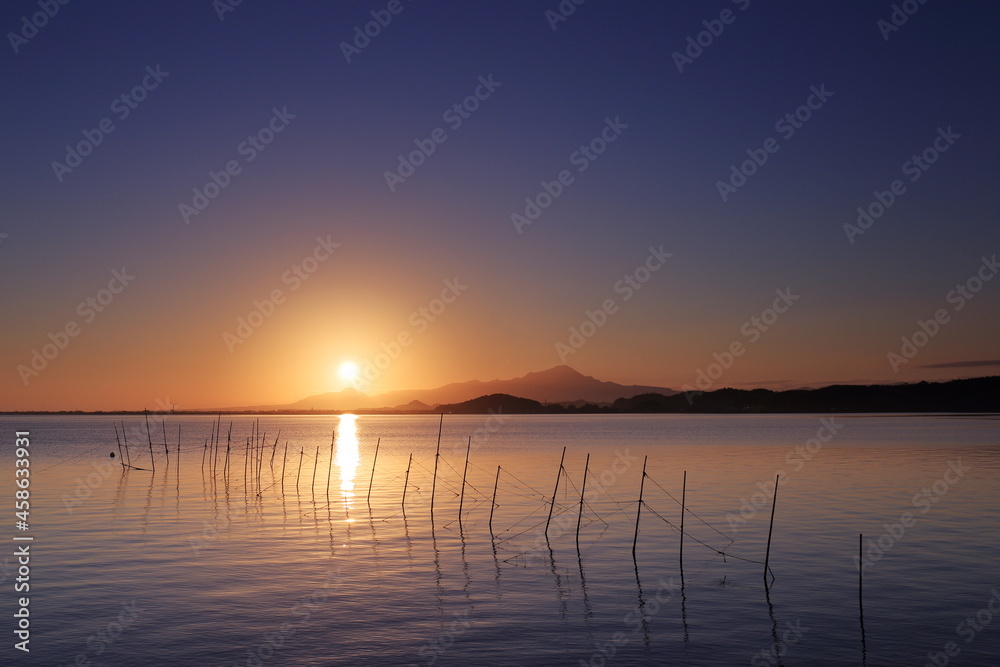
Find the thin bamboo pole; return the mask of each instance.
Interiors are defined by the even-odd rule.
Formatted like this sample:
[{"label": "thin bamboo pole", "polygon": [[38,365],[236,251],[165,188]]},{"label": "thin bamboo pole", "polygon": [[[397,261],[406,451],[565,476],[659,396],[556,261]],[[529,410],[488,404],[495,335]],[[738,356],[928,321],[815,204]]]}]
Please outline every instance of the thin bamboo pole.
[{"label": "thin bamboo pole", "polygon": [[263,458],[264,436],[266,436],[266,432],[260,439],[257,463],[256,474],[258,486],[260,485],[260,478]]},{"label": "thin bamboo pole", "polygon": [[408,464],[404,480],[404,486],[401,503],[404,512],[405,514],[405,501],[408,484],[408,480],[412,463],[412,451],[409,456]]},{"label": "thin bamboo pole", "polygon": [[320,449],[317,445],[313,473],[311,481],[311,485],[310,489],[314,491],[315,478],[318,466],[319,457]]},{"label": "thin bamboo pole", "polygon": [[684,520],[686,512],[686,470],[683,474],[682,495],[682,502],[681,500],[682,512],[680,526],[680,536],[679,555],[680,569],[683,570],[683,555],[684,533]]},{"label": "thin bamboo pole", "polygon": [[589,464],[589,454],[588,452],[586,459],[584,472],[581,490],[579,510],[577,527],[576,528],[576,545],[579,553],[579,536],[584,505],[584,496],[586,485],[587,475]]},{"label": "thin bamboo pole", "polygon": [[151,459],[151,464],[152,470],[155,474],[155,461],[153,458],[153,453],[151,441],[151,437],[149,428],[148,417],[148,411],[144,409],[144,414],[145,418],[147,434]]},{"label": "thin bamboo pole", "polygon": [[639,522],[642,505],[642,499],[644,487],[644,481],[646,477],[646,464],[648,457],[647,455],[644,459],[640,488],[639,499],[637,505],[637,510],[635,530],[632,551],[634,562],[636,558],[636,552],[637,538],[639,530]]},{"label": "thin bamboo pole", "polygon": [[430,504],[430,513],[433,519],[434,504],[436,489],[436,482],[438,466],[440,454],[440,445],[443,423],[443,413],[441,413],[439,423],[439,430],[437,442],[437,447],[435,455],[435,462],[432,483],[432,494]]},{"label": "thin bamboo pole", "polygon": [[280,428],[278,434],[272,447],[272,454],[269,463],[269,465],[273,467],[273,462],[276,450],[276,447],[280,438]]},{"label": "thin bamboo pole", "polygon": [[563,447],[559,468],[550,506],[550,510],[547,519],[544,533],[547,541],[548,537],[548,531],[552,516],[560,479],[563,471],[563,464],[567,447]]},{"label": "thin bamboo pole", "polygon": [[764,578],[766,584],[767,576],[769,569],[769,555],[772,535],[777,493],[780,475],[776,475],[776,479],[774,493],[772,500],[772,509],[769,527],[768,537],[765,558]]},{"label": "thin bamboo pole", "polygon": [[116,436],[116,440],[118,445],[119,455],[120,462],[124,471],[125,468],[125,460],[124,456],[122,452],[121,442],[119,436],[117,427],[117,423],[113,423],[114,427]]},{"label": "thin bamboo pole", "polygon": [[464,502],[464,496],[466,484],[468,464],[469,464],[469,457],[471,449],[471,436],[469,436],[465,461],[465,466],[463,472],[462,485],[461,489],[458,522],[461,530],[462,524],[462,514]]},{"label": "thin bamboo pole", "polygon": [[334,464],[335,444],[335,431],[334,431],[331,438],[330,457],[328,468],[328,473],[326,489],[326,495],[329,499],[330,484],[333,462]]},{"label": "thin bamboo pole", "polygon": [[373,457],[373,461],[367,499],[368,504],[370,505],[370,497],[372,489],[377,459],[380,443],[380,437],[377,441],[375,452]]},{"label": "thin bamboo pole", "polygon": [[219,440],[221,432],[221,414],[219,420],[219,428],[216,433],[216,441],[213,454],[212,461],[212,473],[214,478],[215,472],[217,469],[218,458],[219,444]]},{"label": "thin bamboo pole", "polygon": [[489,520],[489,527],[492,538],[493,535],[492,520],[495,508],[496,508],[496,498],[497,494],[498,482],[500,474],[501,466],[498,464],[494,487],[490,513]]},{"label": "thin bamboo pole", "polygon": [[126,459],[127,457],[129,467],[132,467],[131,463],[130,454],[127,441],[127,436],[124,425],[124,421],[122,421],[122,436],[125,449]]},{"label": "thin bamboo pole", "polygon": [[285,470],[285,466],[287,458],[288,445],[287,440],[284,449],[282,465],[281,484],[282,491],[284,490]]},{"label": "thin bamboo pole", "polygon": [[304,449],[300,449],[300,459],[298,468],[297,472],[296,483],[296,489],[298,489],[299,476],[300,476],[303,457],[304,455]]}]

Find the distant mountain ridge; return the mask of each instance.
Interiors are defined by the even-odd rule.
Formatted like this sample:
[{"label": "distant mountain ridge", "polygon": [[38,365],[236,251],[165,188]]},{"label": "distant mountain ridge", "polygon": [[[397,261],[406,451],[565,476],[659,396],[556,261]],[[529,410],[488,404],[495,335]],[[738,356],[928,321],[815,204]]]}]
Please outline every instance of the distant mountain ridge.
[{"label": "distant mountain ridge", "polygon": [[486,395],[457,404],[439,406],[437,411],[460,414],[501,413],[505,414],[644,413],[722,414],[729,413],[976,413],[1000,413],[1000,376],[948,381],[885,385],[833,385],[818,389],[773,391],[765,389],[742,390],[727,388],[701,393],[666,395],[658,393],[647,393],[618,399],[611,405],[571,405],[566,403],[543,405],[536,401],[503,394]]},{"label": "distant mountain ridge", "polygon": [[394,391],[370,395],[353,388],[311,396],[284,406],[263,406],[252,409],[287,410],[363,410],[390,409],[413,410],[417,402],[429,407],[447,404],[457,404],[487,395],[502,394],[524,398],[543,403],[559,403],[579,401],[610,404],[619,399],[646,393],[656,393],[668,396],[679,393],[669,388],[640,385],[623,385],[586,376],[566,365],[561,365],[542,371],[528,373],[521,377],[503,380],[481,381],[477,380],[448,384],[434,389]]}]

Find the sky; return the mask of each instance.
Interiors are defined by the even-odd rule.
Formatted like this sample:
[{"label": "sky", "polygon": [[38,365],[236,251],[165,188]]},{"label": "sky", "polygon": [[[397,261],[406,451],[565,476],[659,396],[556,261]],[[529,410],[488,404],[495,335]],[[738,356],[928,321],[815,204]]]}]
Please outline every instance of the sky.
[{"label": "sky", "polygon": [[[195,408],[283,403],[349,386],[375,392],[517,376],[563,364],[603,380],[679,388],[820,386],[835,383],[911,382],[1000,374],[1000,283],[997,264],[1000,45],[994,37],[1000,8],[991,2],[764,2],[748,0],[687,3],[342,1],[336,2],[69,2],[14,0],[0,8],[2,113],[0,256],[5,321],[0,336],[0,410]],[[361,374],[339,374],[346,361]]]}]

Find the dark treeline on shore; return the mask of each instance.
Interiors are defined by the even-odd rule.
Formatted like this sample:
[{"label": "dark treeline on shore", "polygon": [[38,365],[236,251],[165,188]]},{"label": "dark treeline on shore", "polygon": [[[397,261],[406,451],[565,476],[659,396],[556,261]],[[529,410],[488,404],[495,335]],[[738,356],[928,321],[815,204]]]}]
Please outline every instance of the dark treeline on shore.
[{"label": "dark treeline on shore", "polygon": [[[670,395],[648,393],[601,404],[578,401],[571,403],[546,403],[505,394],[491,394],[459,403],[440,405],[424,410],[396,408],[353,410],[354,414],[489,414],[618,414],[641,413],[713,414],[744,413],[820,413],[951,412],[1000,413],[1000,375],[980,378],[892,385],[834,385],[816,389],[801,389],[778,391],[763,389],[744,390],[727,388],[704,392],[689,392]],[[290,410],[178,410],[169,412],[149,413],[158,415],[205,414],[272,414],[295,415],[340,414],[347,411]],[[143,411],[26,411],[5,414],[56,414],[143,415]]]},{"label": "dark treeline on shore", "polygon": [[764,389],[743,390],[726,388],[705,392],[689,392],[669,396],[653,393],[618,399],[612,405],[599,405],[590,403],[558,404],[543,404],[533,400],[498,394],[487,396],[456,404],[440,406],[433,411],[472,414],[493,411],[511,414],[650,413],[779,413],[870,412],[1000,412],[1000,377],[995,376],[936,383],[925,382],[895,385],[835,385],[822,388],[775,391]]}]

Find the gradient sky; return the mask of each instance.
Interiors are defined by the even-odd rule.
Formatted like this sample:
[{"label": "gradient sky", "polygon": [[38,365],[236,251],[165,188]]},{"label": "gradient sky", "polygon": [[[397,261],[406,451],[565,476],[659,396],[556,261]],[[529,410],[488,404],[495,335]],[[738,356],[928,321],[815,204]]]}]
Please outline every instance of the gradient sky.
[{"label": "gradient sky", "polygon": [[[992,2],[926,2],[885,40],[877,22],[891,19],[892,2],[583,3],[553,30],[545,13],[559,2],[400,2],[400,12],[348,63],[341,47],[388,2],[244,2],[220,18],[211,1],[67,3],[27,40],[10,39],[39,8],[37,1],[17,0],[0,9],[3,155],[0,255],[6,318],[0,337],[0,409],[153,409],[159,400],[190,408],[287,402],[345,386],[334,371],[343,360],[374,361],[383,344],[408,334],[410,343],[366,387],[372,391],[431,387],[455,381],[512,377],[564,363],[599,379],[682,388],[736,341],[745,349],[710,387],[789,387],[839,382],[916,381],[1000,373],[1000,280],[987,282],[961,309],[947,295],[997,252],[1000,46],[995,37],[1000,8]],[[897,178],[907,187],[880,219],[850,244],[844,226]],[[566,169],[574,182],[519,235],[510,217]],[[438,127],[447,137],[415,172],[391,192],[384,175]],[[178,209],[232,159],[242,170],[188,225]],[[780,148],[724,202],[716,184],[773,136]],[[286,298],[245,342],[227,345],[224,335],[276,288]],[[941,308],[947,322],[896,373],[887,357]],[[52,166],[107,117],[115,127],[61,182]],[[555,347],[609,298],[616,310],[579,349],[561,359]],[[629,300],[614,286],[660,246],[672,255]],[[609,117],[629,126],[581,173],[570,156],[601,133]],[[902,165],[932,145],[941,127],[961,136],[913,183]],[[754,341],[740,330],[787,288],[800,298]],[[341,245],[296,290],[282,276],[314,251],[319,236]],[[250,163],[238,147],[270,122],[274,108],[296,116]],[[732,21],[680,73],[673,57],[725,10]],[[812,86],[834,93],[787,139],[774,123],[808,100]],[[442,116],[477,89],[479,76],[501,83],[456,130]],[[158,67],[168,75],[123,120],[116,101]],[[26,384],[23,369],[70,322],[80,328]],[[98,314],[85,307],[123,267],[135,278]],[[467,288],[425,327],[419,314],[455,279]]]}]

